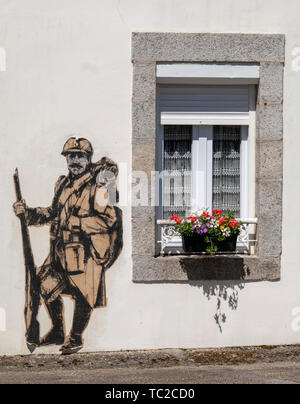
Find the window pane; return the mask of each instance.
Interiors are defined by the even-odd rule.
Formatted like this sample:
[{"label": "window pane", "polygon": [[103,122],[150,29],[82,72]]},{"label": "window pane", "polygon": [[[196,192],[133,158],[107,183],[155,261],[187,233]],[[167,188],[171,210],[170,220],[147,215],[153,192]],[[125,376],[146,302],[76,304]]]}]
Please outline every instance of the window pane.
[{"label": "window pane", "polygon": [[164,145],[163,168],[163,219],[170,219],[171,215],[177,214],[183,217],[190,214],[191,208],[191,167],[192,145],[192,138],[193,126],[185,126],[164,126]]},{"label": "window pane", "polygon": [[240,217],[240,156],[241,134],[241,127],[233,126],[214,126],[213,149],[213,209],[220,209],[226,212],[228,210],[233,211],[236,217]]}]

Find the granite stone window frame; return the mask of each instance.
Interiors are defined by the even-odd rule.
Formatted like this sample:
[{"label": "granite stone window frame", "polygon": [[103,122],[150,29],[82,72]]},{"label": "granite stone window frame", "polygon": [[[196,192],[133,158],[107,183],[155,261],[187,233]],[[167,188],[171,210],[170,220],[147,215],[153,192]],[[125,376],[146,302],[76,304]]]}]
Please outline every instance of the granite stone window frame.
[{"label": "granite stone window frame", "polygon": [[157,62],[256,63],[260,64],[260,79],[258,89],[256,112],[256,215],[258,219],[256,256],[250,256],[171,256],[163,257],[157,256],[156,229],[156,211],[149,199],[149,207],[132,207],[132,236],[133,282],[183,282],[212,280],[276,281],[281,279],[282,230],[283,142],[283,86],[285,55],[285,36],[280,34],[217,34],[195,33],[144,33],[134,32],[132,37],[133,88],[132,109],[132,171],[145,171],[149,179],[156,168],[156,150],[157,146],[156,125],[156,66]]}]

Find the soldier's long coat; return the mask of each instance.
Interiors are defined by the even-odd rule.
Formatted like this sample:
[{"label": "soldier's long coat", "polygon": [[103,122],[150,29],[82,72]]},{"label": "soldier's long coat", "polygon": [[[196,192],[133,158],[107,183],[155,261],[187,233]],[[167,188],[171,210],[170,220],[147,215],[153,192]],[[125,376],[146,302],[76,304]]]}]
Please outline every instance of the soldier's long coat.
[{"label": "soldier's long coat", "polygon": [[[100,162],[91,166],[88,172],[73,182],[70,177],[60,177],[55,186],[55,193],[52,206],[45,208],[28,209],[27,218],[28,225],[38,226],[50,223],[50,253],[45,262],[38,272],[41,284],[41,294],[46,302],[54,301],[61,293],[65,293],[69,285],[80,291],[92,308],[106,306],[105,270],[111,266],[119,255],[122,249],[122,213],[119,208],[109,203],[109,189],[97,183],[96,178],[100,172],[112,172],[116,178],[118,174],[118,167],[110,160],[104,157]],[[68,273],[65,253],[68,240],[74,235],[74,229],[80,233],[80,241],[85,247],[84,273],[72,274]]]}]

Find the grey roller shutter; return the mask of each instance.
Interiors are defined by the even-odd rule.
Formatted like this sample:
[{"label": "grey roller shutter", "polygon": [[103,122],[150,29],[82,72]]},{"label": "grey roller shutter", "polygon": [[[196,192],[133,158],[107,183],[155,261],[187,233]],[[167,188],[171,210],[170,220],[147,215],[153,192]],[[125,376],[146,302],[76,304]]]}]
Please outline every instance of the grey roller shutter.
[{"label": "grey roller shutter", "polygon": [[182,125],[186,124],[197,125],[206,125],[210,124],[221,125],[232,125],[233,123],[241,125],[249,125],[249,86],[180,86],[176,86],[160,85],[158,89],[158,101],[161,124],[166,125]]}]

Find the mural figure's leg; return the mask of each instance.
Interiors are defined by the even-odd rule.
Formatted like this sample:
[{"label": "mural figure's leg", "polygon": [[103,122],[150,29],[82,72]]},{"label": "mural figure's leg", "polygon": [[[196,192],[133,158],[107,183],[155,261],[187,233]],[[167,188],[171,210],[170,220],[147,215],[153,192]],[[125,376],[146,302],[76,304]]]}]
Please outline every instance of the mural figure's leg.
[{"label": "mural figure's leg", "polygon": [[61,297],[59,296],[56,300],[50,303],[46,303],[47,309],[52,322],[52,327],[48,334],[42,338],[40,346],[59,345],[63,345],[65,338],[64,324],[63,313],[63,302]]},{"label": "mural figure's leg", "polygon": [[89,322],[93,310],[92,309],[86,300],[82,295],[74,296],[75,300],[75,308],[72,329],[70,334],[62,348],[61,349],[62,354],[69,354],[76,353],[83,348],[83,334]]}]

